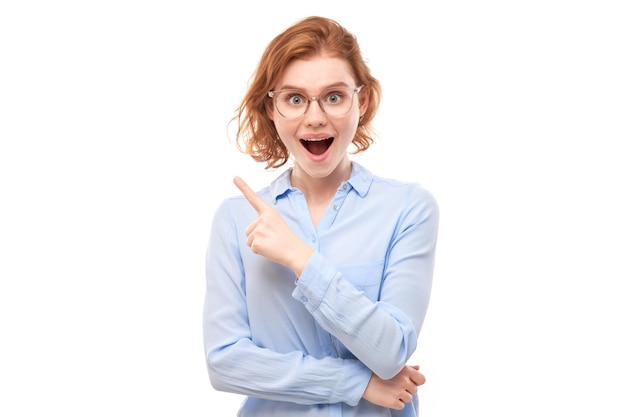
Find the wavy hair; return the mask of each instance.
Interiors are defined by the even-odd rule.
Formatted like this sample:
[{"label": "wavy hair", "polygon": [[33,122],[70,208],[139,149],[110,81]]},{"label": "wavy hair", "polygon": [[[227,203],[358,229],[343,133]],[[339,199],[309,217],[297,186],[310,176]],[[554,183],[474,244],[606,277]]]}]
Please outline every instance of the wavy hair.
[{"label": "wavy hair", "polygon": [[372,76],[369,68],[363,58],[356,37],[334,20],[316,16],[311,16],[298,21],[273,39],[266,48],[251,78],[246,92],[231,121],[236,123],[237,129],[235,140],[239,150],[250,155],[255,161],[267,163],[265,169],[278,168],[287,162],[290,156],[288,150],[279,138],[273,122],[267,115],[267,110],[271,104],[268,92],[274,88],[275,84],[282,76],[288,64],[294,60],[306,58],[323,52],[331,56],[338,57],[346,60],[351,68],[357,85],[365,85],[359,94],[367,94],[369,100],[367,108],[361,119],[352,142],[356,149],[351,153],[355,154],[365,151],[374,141],[374,130],[371,123],[378,109],[382,92],[379,81]]}]

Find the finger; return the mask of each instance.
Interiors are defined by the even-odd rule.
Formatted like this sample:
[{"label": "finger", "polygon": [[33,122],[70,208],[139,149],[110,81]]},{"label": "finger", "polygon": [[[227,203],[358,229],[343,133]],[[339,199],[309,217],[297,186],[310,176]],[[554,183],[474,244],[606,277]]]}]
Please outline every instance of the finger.
[{"label": "finger", "polygon": [[404,403],[409,403],[411,402],[413,398],[413,394],[407,391],[401,396],[400,400]]},{"label": "finger", "polygon": [[250,236],[257,226],[258,218],[254,221],[246,228],[245,232],[246,236]]},{"label": "finger", "polygon": [[413,376],[412,380],[417,386],[423,385],[426,381],[426,379],[424,375],[423,374],[418,372],[418,373],[414,378]]},{"label": "finger", "polygon": [[261,197],[257,193],[252,190],[244,180],[237,176],[236,176],[233,181],[245,197],[256,211],[260,214],[265,208],[269,207]]},{"label": "finger", "polygon": [[404,402],[400,400],[397,400],[389,407],[396,410],[403,410],[405,406]]},{"label": "finger", "polygon": [[411,395],[413,395],[417,393],[418,389],[418,385],[413,383],[406,388],[406,391]]},{"label": "finger", "polygon": [[410,378],[412,382],[419,386],[419,385],[423,385],[425,382],[425,378],[424,374],[418,371],[419,367],[418,365],[414,365],[409,367],[413,369],[413,370],[410,374]]},{"label": "finger", "polygon": [[398,408],[396,409],[403,409],[405,406],[405,404],[413,402],[412,401],[412,395],[409,393],[405,391],[405,392],[399,395],[398,401],[401,406]]}]

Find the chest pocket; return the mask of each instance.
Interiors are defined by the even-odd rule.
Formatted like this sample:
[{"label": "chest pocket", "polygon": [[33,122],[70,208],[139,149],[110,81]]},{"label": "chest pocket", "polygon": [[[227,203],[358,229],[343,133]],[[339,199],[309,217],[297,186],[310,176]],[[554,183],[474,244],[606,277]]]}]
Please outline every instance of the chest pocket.
[{"label": "chest pocket", "polygon": [[358,289],[364,292],[368,299],[372,301],[378,301],[380,292],[380,286],[382,281],[383,271],[383,260],[368,263],[338,266],[337,269],[343,276],[347,280]]}]

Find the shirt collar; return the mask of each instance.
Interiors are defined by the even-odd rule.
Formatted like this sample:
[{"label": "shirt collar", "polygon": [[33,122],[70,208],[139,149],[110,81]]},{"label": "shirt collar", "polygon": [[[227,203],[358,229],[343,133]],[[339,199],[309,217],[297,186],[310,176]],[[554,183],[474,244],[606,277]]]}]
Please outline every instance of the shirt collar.
[{"label": "shirt collar", "polygon": [[[373,174],[359,163],[352,161],[352,170],[350,178],[345,182],[354,189],[360,197],[365,197],[369,190],[373,180]],[[270,184],[269,189],[274,205],[281,196],[288,194],[287,193],[297,189],[291,185],[290,179],[293,168],[289,168],[282,173]]]},{"label": "shirt collar", "polygon": [[347,182],[357,193],[361,197],[365,197],[367,194],[373,181],[373,174],[363,166],[353,161],[352,162],[352,170],[350,178]]}]

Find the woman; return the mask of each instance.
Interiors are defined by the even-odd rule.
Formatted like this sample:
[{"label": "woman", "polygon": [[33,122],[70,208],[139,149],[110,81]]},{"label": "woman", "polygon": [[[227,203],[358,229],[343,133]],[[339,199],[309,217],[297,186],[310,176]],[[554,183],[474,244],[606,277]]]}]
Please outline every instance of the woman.
[{"label": "woman", "polygon": [[406,365],[416,348],[418,335],[426,313],[431,289],[438,222],[438,207],[432,195],[418,184],[377,177],[348,156],[366,150],[372,142],[371,123],[379,104],[381,88],[362,58],[356,38],[333,20],[312,16],[299,21],[272,40],[264,52],[237,113],[239,147],[258,161],[266,162],[268,168],[279,168],[291,160],[293,164],[257,194],[240,178],[233,180],[244,195],[226,199],[215,212],[206,261],[207,283],[204,316],[204,344],[210,380],[215,389],[247,396],[238,416],[416,416],[418,412],[417,387],[426,381],[418,366]]}]

